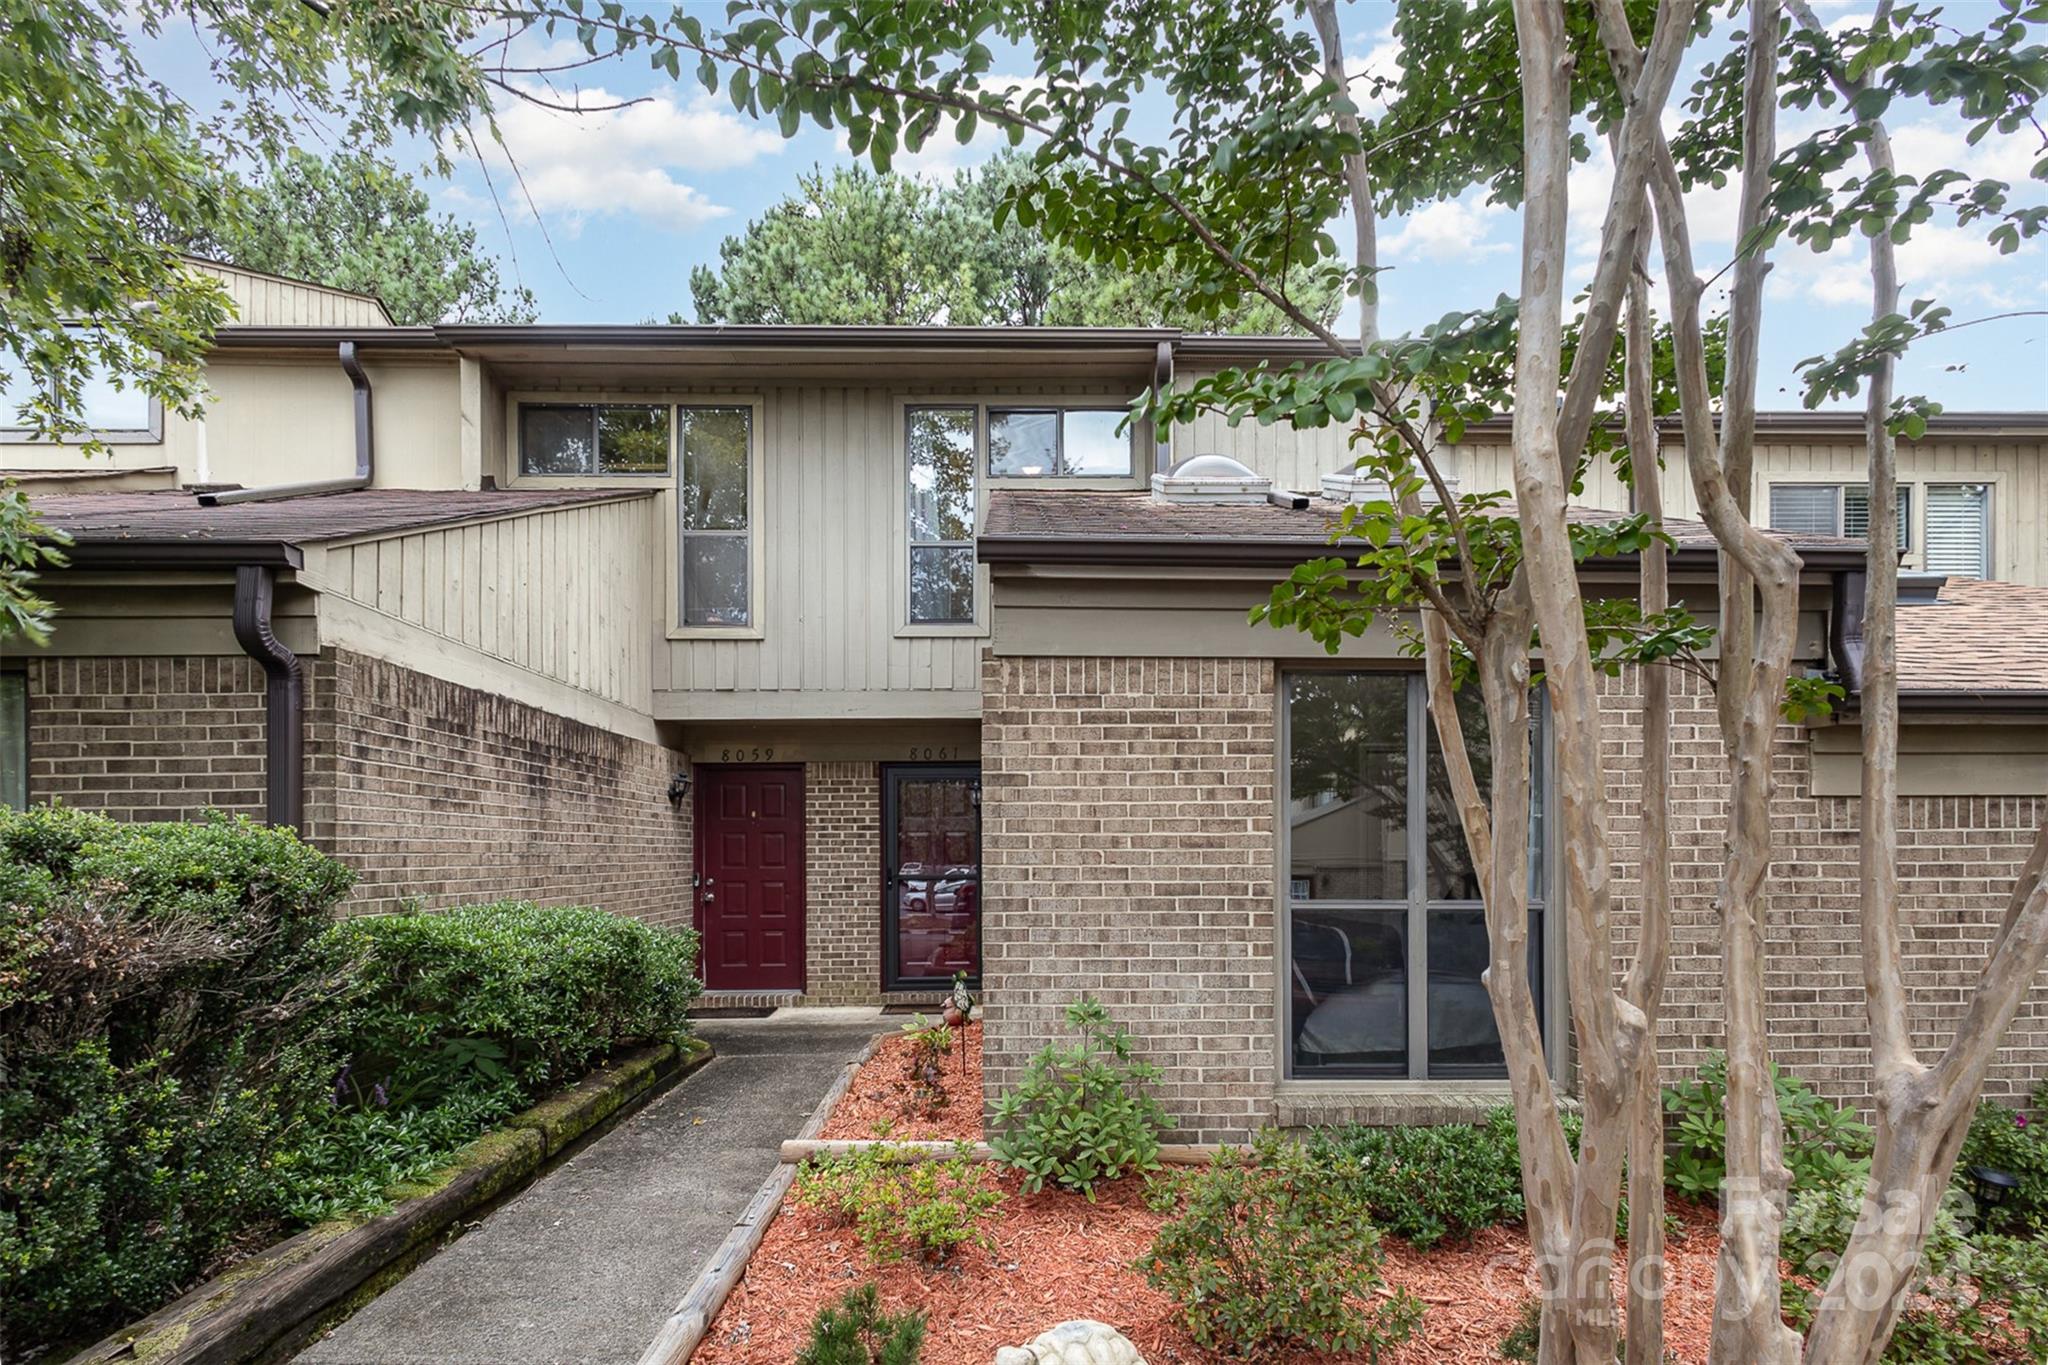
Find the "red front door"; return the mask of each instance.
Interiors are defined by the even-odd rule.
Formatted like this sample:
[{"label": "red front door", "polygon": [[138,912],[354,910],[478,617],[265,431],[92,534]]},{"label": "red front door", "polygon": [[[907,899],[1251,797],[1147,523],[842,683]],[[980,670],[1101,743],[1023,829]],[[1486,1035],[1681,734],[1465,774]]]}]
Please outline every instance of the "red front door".
[{"label": "red front door", "polygon": [[697,923],[701,933],[705,986],[711,990],[794,991],[804,987],[805,909],[803,776],[801,767],[700,767],[697,771]]}]

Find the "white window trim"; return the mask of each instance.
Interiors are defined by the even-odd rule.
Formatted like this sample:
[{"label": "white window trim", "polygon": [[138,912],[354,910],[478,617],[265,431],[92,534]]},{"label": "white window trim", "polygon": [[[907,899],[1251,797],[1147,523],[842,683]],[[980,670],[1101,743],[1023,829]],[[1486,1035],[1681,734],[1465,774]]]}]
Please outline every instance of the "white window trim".
[{"label": "white window trim", "polygon": [[[1291,743],[1287,679],[1293,674],[1312,672],[1416,672],[1389,661],[1385,666],[1361,662],[1342,665],[1280,664],[1273,691],[1276,779],[1274,786],[1275,831],[1273,901],[1274,908],[1273,1035],[1274,1095],[1279,1096],[1365,1096],[1415,1093],[1423,1090],[1452,1094],[1491,1094],[1505,1091],[1510,1078],[1315,1077],[1294,1076],[1288,1024],[1291,1003],[1291,913],[1288,805]],[[1558,819],[1545,820],[1544,864],[1550,879],[1542,921],[1542,1032],[1547,1068],[1553,1082],[1564,1086],[1573,1064],[1565,949],[1564,881]],[[1556,812],[1556,762],[1545,765],[1544,810]],[[1423,972],[1427,970],[1425,944],[1419,949]]]},{"label": "white window trim", "polygon": [[[1909,548],[1900,561],[1901,569],[1919,572],[1925,564],[1927,489],[1930,485],[1984,485],[1990,490],[1987,511],[1987,558],[1991,580],[2006,577],[2000,558],[2001,553],[1998,520],[2004,471],[1900,469],[1895,483],[1911,489]],[[1821,471],[1758,475],[1758,492],[1752,506],[1761,510],[1760,526],[1768,528],[1770,489],[1779,486],[1844,485],[1868,482],[1866,469],[1831,472]]]}]

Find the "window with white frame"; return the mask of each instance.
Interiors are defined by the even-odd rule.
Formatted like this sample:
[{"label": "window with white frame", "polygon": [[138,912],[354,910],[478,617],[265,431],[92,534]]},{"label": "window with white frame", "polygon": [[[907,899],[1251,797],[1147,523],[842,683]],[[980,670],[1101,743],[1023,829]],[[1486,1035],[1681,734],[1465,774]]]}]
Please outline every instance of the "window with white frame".
[{"label": "window with white frame", "polygon": [[[1502,1050],[1482,977],[1490,957],[1483,902],[1425,700],[1423,677],[1418,673],[1313,671],[1288,674],[1285,694],[1287,1067],[1297,1079],[1400,1078],[1494,1078],[1505,1074]],[[1542,1016],[1546,781],[1540,709],[1531,736],[1533,796],[1530,828],[1530,968]],[[1491,781],[1488,729],[1476,687],[1459,693],[1460,716],[1481,790]]]},{"label": "window with white frame", "polygon": [[1133,468],[1133,446],[1125,409],[991,407],[988,414],[988,473],[993,477],[1036,478],[1087,477],[1129,477]]},{"label": "window with white frame", "polygon": [[522,476],[663,476],[669,472],[670,412],[667,405],[566,403],[532,403],[519,407],[519,463]]},{"label": "window with white frame", "polygon": [[751,543],[750,492],[752,408],[748,406],[680,406],[676,410],[681,475],[678,483],[681,623],[686,628],[746,627],[751,624]]},{"label": "window with white frame", "polygon": [[[1870,519],[1868,487],[1863,483],[1776,483],[1770,488],[1770,524],[1773,529],[1796,534],[1840,536],[1861,539],[1868,538]],[[1911,550],[1912,486],[1901,484],[1896,486],[1898,550],[1903,554]]]},{"label": "window with white frame", "polygon": [[1926,487],[1924,568],[1929,572],[1984,579],[1992,578],[1991,489],[1986,483],[1929,483]]},{"label": "window with white frame", "polygon": [[909,407],[905,412],[908,515],[908,621],[920,625],[972,624],[975,620],[976,434],[978,410],[970,404]]}]

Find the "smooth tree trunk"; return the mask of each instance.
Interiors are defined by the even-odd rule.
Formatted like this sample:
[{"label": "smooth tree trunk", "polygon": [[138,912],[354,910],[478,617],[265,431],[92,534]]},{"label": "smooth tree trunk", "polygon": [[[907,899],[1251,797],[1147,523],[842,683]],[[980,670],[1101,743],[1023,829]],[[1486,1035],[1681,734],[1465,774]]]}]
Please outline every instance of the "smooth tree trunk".
[{"label": "smooth tree trunk", "polygon": [[[1664,1124],[1656,1045],[1671,945],[1670,781],[1671,777],[1672,672],[1668,664],[1651,664],[1640,669],[1643,698],[1640,727],[1643,771],[1639,813],[1641,905],[1638,948],[1627,979],[1626,996],[1643,1014],[1647,1054],[1634,1079],[1627,1157],[1628,1235],[1626,1365],[1663,1365],[1665,1271]],[[1654,338],[1645,265],[1648,234],[1643,232],[1629,289],[1625,360],[1626,437],[1637,510],[1660,527],[1664,517],[1658,444],[1653,412]],[[1646,617],[1670,607],[1666,546],[1655,540],[1642,552],[1640,606]]]}]

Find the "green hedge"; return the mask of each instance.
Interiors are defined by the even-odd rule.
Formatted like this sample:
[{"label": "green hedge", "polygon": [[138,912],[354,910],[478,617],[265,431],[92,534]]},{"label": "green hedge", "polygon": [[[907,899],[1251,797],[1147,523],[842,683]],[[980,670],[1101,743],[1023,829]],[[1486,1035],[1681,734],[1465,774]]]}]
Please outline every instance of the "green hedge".
[{"label": "green hedge", "polygon": [[0,1339],[18,1350],[92,1335],[154,1309],[206,1274],[227,1250],[330,1216],[378,1209],[389,1185],[422,1177],[498,1119],[546,1095],[622,1044],[679,1037],[695,994],[695,938],[585,908],[551,909],[523,903],[335,922],[332,912],[354,881],[348,869],[285,832],[221,816],[194,824],[125,825],[71,810],[0,811]]}]

